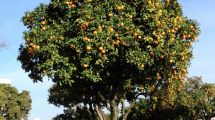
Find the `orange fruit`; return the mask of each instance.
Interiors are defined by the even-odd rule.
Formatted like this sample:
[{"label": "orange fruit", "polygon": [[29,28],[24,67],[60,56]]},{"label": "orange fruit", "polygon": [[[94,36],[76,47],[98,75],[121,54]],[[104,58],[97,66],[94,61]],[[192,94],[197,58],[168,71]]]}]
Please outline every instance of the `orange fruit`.
[{"label": "orange fruit", "polygon": [[43,25],[45,25],[47,22],[45,20],[40,23]]},{"label": "orange fruit", "polygon": [[81,65],[85,68],[86,68],[90,65],[86,64]]},{"label": "orange fruit", "polygon": [[171,63],[175,62],[173,60],[169,60],[170,64]]},{"label": "orange fruit", "polygon": [[121,10],[122,9],[121,6],[116,6],[117,11],[118,10]]},{"label": "orange fruit", "polygon": [[42,27],[42,29],[44,32],[47,28],[46,27]]},{"label": "orange fruit", "polygon": [[90,46],[86,46],[86,51],[88,51],[92,50],[92,47]]},{"label": "orange fruit", "polygon": [[191,24],[189,28],[192,29],[195,27],[192,25]]},{"label": "orange fruit", "polygon": [[113,32],[114,30],[111,26],[109,29],[110,32]]},{"label": "orange fruit", "polygon": [[77,6],[74,4],[69,4],[70,9],[71,8],[75,8]]},{"label": "orange fruit", "polygon": [[152,2],[150,1],[148,1],[148,4],[152,4]]},{"label": "orange fruit", "polygon": [[96,35],[97,35],[97,31],[94,31],[93,34]]},{"label": "orange fruit", "polygon": [[107,52],[104,50],[102,50],[101,53],[104,54]]},{"label": "orange fruit", "polygon": [[99,47],[98,49],[99,51],[103,51],[104,50],[103,47]]},{"label": "orange fruit", "polygon": [[40,46],[38,45],[37,44],[36,49],[40,49]]},{"label": "orange fruit", "polygon": [[129,18],[132,19],[134,17],[131,15],[129,15]]},{"label": "orange fruit", "polygon": [[76,46],[74,45],[70,45],[70,48],[74,49]]},{"label": "orange fruit", "polygon": [[112,13],[108,13],[108,17],[112,17],[114,15]]}]

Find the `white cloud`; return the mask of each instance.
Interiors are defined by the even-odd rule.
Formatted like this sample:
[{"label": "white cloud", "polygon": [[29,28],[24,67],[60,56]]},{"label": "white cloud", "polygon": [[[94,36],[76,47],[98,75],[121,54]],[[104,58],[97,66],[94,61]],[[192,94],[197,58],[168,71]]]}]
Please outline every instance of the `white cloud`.
[{"label": "white cloud", "polygon": [[7,84],[12,85],[12,81],[9,79],[0,79],[0,84]]},{"label": "white cloud", "polygon": [[38,117],[34,118],[34,120],[41,120],[39,119],[41,118]]}]

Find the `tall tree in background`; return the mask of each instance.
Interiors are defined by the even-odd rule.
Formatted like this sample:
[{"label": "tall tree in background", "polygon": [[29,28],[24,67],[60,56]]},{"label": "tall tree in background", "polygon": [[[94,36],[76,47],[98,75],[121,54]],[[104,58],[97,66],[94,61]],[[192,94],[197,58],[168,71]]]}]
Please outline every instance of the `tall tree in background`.
[{"label": "tall tree in background", "polygon": [[[176,97],[177,99],[174,105],[171,107],[167,109],[160,108],[159,104],[156,104],[157,107],[148,111],[146,108],[150,102],[148,99],[142,99],[136,107],[132,109],[132,112],[128,115],[128,119],[131,120],[140,120],[140,118],[144,118],[144,120],[162,120],[166,119],[175,120],[188,120],[186,119],[193,120],[201,119],[204,120],[208,120],[215,115],[214,110],[215,112],[215,85],[213,84],[203,83],[201,77],[192,77],[187,79],[186,78],[184,86],[181,90]],[[158,97],[160,96],[155,96]]]},{"label": "tall tree in background", "polygon": [[22,120],[27,120],[28,118],[29,111],[31,110],[31,98],[28,91],[23,91],[20,93],[18,93],[18,90],[10,85],[2,84],[0,84],[0,120]]},{"label": "tall tree in background", "polygon": [[[92,119],[106,120],[104,109],[110,110],[110,120],[117,120],[120,114],[124,120],[125,120],[133,107],[135,107],[141,99],[147,99],[152,102],[145,108],[150,110],[155,108],[155,103],[159,103],[161,108],[170,108],[176,101],[176,95],[183,85],[184,78],[186,77],[187,71],[192,55],[192,44],[196,39],[199,33],[199,29],[195,21],[189,19],[183,16],[181,7],[177,0],[79,0],[52,0],[48,5],[42,4],[31,12],[27,12],[23,18],[23,23],[29,29],[24,32],[25,44],[21,45],[18,59],[22,64],[22,68],[29,73],[29,77],[35,82],[42,81],[45,76],[52,80],[54,84],[50,89],[49,102],[55,105],[64,107],[70,110],[78,108],[85,110]],[[159,98],[155,97],[157,95],[161,96]]]}]

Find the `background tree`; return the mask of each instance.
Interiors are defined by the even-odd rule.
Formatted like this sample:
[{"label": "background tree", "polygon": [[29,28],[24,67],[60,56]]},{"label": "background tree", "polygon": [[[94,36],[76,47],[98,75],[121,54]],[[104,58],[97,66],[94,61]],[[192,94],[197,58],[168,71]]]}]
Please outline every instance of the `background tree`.
[{"label": "background tree", "polygon": [[[121,113],[122,119],[125,120],[133,107],[138,104],[141,98],[146,98],[152,101],[159,101],[162,108],[170,108],[176,101],[176,95],[182,84],[187,71],[192,55],[192,44],[196,39],[199,33],[199,29],[195,21],[189,19],[183,16],[181,7],[177,0],[119,0],[52,0],[48,5],[42,4],[31,12],[27,12],[23,18],[23,23],[29,29],[24,32],[25,44],[21,45],[18,59],[22,64],[22,68],[29,73],[29,77],[35,82],[41,81],[45,75],[55,83],[50,89],[49,103],[59,106],[63,106],[70,109],[80,104],[83,108],[88,108],[93,119],[106,120],[104,109],[110,110],[110,120],[117,120]],[[150,103],[147,109],[151,109],[155,106]],[[155,99],[157,93],[160,97]]]},{"label": "background tree", "polygon": [[11,86],[12,85],[0,84],[0,119],[7,120],[19,120],[24,119],[22,120],[27,120],[28,115],[31,108],[31,99],[28,91],[23,91],[20,93],[19,94],[16,88]]},{"label": "background tree", "polygon": [[[178,93],[176,97],[177,99],[174,105],[167,109],[161,107],[158,101],[153,109],[147,109],[147,107],[151,105],[149,99],[142,99],[136,107],[132,109],[132,112],[128,115],[128,119],[137,120],[141,119],[139,118],[144,118],[145,120],[149,120],[154,119],[152,120],[169,119],[180,119],[184,120],[189,119],[195,120],[193,119],[209,119],[214,116],[215,106],[215,85],[213,84],[203,83],[201,77],[193,77],[186,79],[183,89],[181,89]],[[156,97],[162,97],[160,96],[153,96]]]},{"label": "background tree", "polygon": [[215,86],[214,84],[204,83],[203,82],[201,77],[191,77],[193,78],[188,78],[186,81],[184,90],[180,92],[177,103],[184,107],[187,112],[187,118],[194,119],[210,119],[213,115],[214,117],[215,105]]}]

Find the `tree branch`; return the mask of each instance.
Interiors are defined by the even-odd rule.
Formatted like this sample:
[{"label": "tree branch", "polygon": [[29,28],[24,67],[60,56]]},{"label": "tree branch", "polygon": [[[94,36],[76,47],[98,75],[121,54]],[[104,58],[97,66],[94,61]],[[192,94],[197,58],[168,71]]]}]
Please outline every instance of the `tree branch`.
[{"label": "tree branch", "polygon": [[95,105],[95,108],[97,113],[100,120],[106,120],[105,116],[103,112],[99,106],[97,105]]},{"label": "tree branch", "polygon": [[100,91],[99,90],[98,94],[100,98],[102,101],[106,101],[105,97],[102,95]]},{"label": "tree branch", "polygon": [[105,99],[105,98],[101,93],[99,90],[98,95],[103,102],[103,104],[104,102],[106,107],[110,112],[110,105],[109,107],[107,103],[108,103],[107,99]]},{"label": "tree branch", "polygon": [[95,112],[96,112],[93,107],[93,104],[91,102],[89,105],[89,110],[95,120],[96,118]]},{"label": "tree branch", "polygon": [[111,116],[110,120],[118,120],[118,105],[115,100],[116,100],[116,97],[114,97],[113,101],[112,99],[110,103],[111,111]]},{"label": "tree branch", "polygon": [[108,105],[108,102],[106,106],[106,107],[108,111],[111,111],[110,105]]},{"label": "tree branch", "polygon": [[134,106],[136,105],[136,101],[133,101],[130,105],[125,113],[124,112],[123,120],[126,120],[128,115],[131,111]]},{"label": "tree branch", "polygon": [[122,106],[121,107],[122,119],[123,120],[124,120],[125,112],[125,107],[124,100],[122,100],[121,103]]}]

